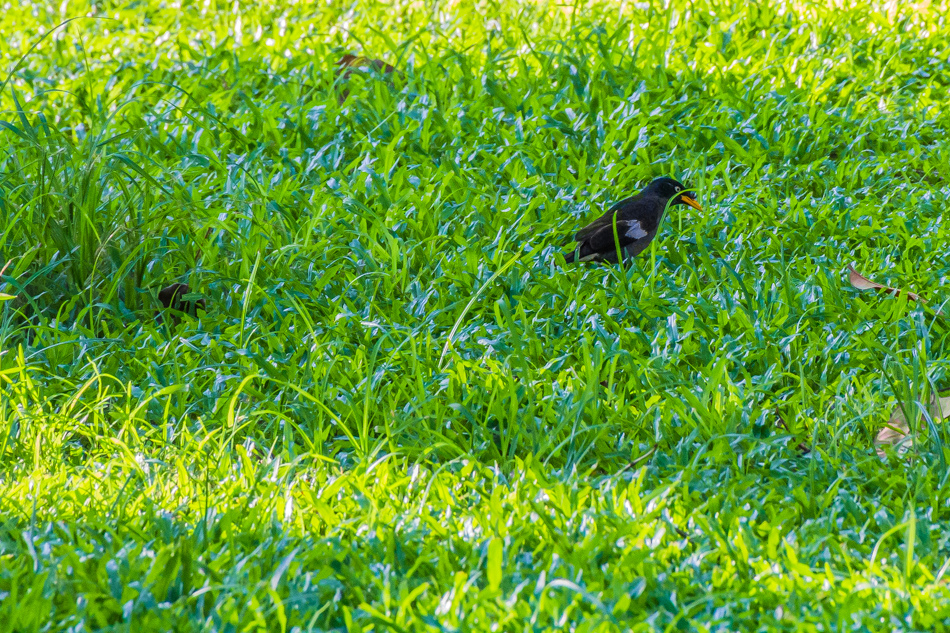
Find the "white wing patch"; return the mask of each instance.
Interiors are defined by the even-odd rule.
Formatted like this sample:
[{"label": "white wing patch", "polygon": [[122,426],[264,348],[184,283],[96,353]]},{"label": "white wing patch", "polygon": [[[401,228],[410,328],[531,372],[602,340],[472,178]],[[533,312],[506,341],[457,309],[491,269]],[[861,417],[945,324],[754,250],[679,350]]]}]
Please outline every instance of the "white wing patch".
[{"label": "white wing patch", "polygon": [[639,222],[635,220],[626,221],[627,229],[624,234],[628,238],[636,240],[648,236],[647,232],[643,230]]}]

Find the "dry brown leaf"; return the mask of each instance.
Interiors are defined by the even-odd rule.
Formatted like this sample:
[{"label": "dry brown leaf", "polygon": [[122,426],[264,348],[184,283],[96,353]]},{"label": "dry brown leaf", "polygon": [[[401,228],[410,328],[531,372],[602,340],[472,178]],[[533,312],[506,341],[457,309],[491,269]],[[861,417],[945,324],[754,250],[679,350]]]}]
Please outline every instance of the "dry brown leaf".
[{"label": "dry brown leaf", "polygon": [[345,54],[336,64],[345,75],[352,71],[348,69],[370,68],[387,73],[391,73],[397,70],[392,66],[379,59],[373,59],[362,56],[357,56],[350,54]]},{"label": "dry brown leaf", "polygon": [[924,303],[927,302],[915,293],[883,285],[872,281],[856,271],[853,265],[849,265],[850,272],[849,275],[849,281],[852,286],[860,290],[877,289],[883,290],[887,293],[898,297],[903,291],[910,299]]},{"label": "dry brown leaf", "polygon": [[[343,81],[347,80],[354,71],[364,71],[372,68],[378,72],[388,74],[398,73],[397,69],[391,65],[379,59],[375,59],[349,54],[344,54],[341,59],[336,62],[337,67],[336,71],[338,75]],[[344,87],[338,100],[340,106],[344,103],[349,95],[349,89]]]},{"label": "dry brown leaf", "polygon": [[[898,405],[887,424],[878,434],[875,440],[878,455],[883,459],[885,455],[883,447],[888,445],[896,447],[899,452],[903,452],[913,440],[910,430],[902,409]],[[940,398],[934,397],[928,409],[929,414],[938,423],[941,419],[950,418],[950,396]],[[908,403],[912,407],[916,407],[915,403]]]}]

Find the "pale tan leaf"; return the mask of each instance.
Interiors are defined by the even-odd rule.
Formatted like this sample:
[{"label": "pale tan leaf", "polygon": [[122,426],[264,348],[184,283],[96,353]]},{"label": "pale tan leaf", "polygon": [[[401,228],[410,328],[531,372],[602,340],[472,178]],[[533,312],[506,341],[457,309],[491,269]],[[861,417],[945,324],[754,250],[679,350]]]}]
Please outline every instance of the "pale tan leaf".
[{"label": "pale tan leaf", "polygon": [[[395,72],[396,68],[380,59],[373,59],[362,56],[357,56],[350,54],[346,54],[335,64],[342,69],[352,68],[359,69],[374,69],[381,72],[390,73]],[[345,73],[348,71],[342,71]]]},{"label": "pale tan leaf", "polygon": [[912,300],[919,301],[925,303],[927,302],[915,293],[873,282],[856,271],[853,265],[849,265],[849,281],[852,286],[860,290],[879,289],[898,297],[903,291]]},{"label": "pale tan leaf", "polygon": [[[878,456],[885,458],[884,446],[894,446],[901,454],[906,449],[907,445],[911,444],[914,438],[911,433],[903,410],[898,406],[885,426],[877,435],[875,440]],[[931,401],[928,411],[935,423],[940,423],[943,419],[950,418],[950,396],[940,398],[934,397]],[[908,407],[916,407],[916,403],[909,403],[905,405],[910,413],[912,410]]]},{"label": "pale tan leaf", "polygon": [[[343,81],[348,80],[354,72],[364,72],[372,69],[379,73],[389,75],[402,75],[395,67],[379,59],[375,59],[353,55],[348,53],[343,55],[341,59],[336,62],[336,67],[335,72]],[[344,88],[341,93],[339,100],[340,106],[345,102],[349,94],[349,88]]]}]

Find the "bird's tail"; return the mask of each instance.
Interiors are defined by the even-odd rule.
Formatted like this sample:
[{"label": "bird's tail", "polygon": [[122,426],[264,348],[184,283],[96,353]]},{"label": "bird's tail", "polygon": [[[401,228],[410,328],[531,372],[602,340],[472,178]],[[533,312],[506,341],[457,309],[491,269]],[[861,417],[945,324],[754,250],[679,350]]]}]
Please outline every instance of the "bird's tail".
[{"label": "bird's tail", "polygon": [[572,250],[572,251],[566,254],[565,255],[565,262],[568,263],[573,263],[576,259],[577,252],[576,250]]}]

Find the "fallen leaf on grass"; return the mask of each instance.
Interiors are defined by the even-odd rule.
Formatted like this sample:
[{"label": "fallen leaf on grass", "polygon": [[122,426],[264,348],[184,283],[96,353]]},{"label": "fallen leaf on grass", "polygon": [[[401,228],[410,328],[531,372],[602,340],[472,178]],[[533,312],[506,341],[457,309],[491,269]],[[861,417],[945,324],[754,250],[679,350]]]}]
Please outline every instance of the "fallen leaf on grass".
[{"label": "fallen leaf on grass", "polygon": [[920,296],[914,293],[897,288],[887,286],[872,281],[856,271],[853,265],[849,265],[849,281],[852,286],[860,290],[875,289],[879,289],[883,290],[887,293],[898,297],[903,291],[910,299],[926,303]]},{"label": "fallen leaf on grass", "polygon": [[340,69],[341,73],[345,75],[349,73],[354,69],[365,69],[372,68],[378,71],[389,73],[395,72],[396,68],[379,59],[373,59],[362,56],[357,56],[350,54],[345,54],[336,64]]},{"label": "fallen leaf on grass", "polygon": [[[336,62],[337,69],[336,72],[342,81],[347,80],[353,72],[358,71],[374,70],[380,73],[389,74],[398,73],[397,69],[393,66],[379,59],[375,59],[349,54],[345,54],[341,59]],[[338,101],[342,106],[349,94],[348,88],[344,88],[341,93]]]},{"label": "fallen leaf on grass", "polygon": [[[894,446],[899,452],[903,452],[914,439],[902,408],[898,406],[885,426],[878,434],[875,440],[877,454],[883,459],[886,454],[883,447],[888,446]],[[950,417],[950,396],[939,398],[935,396],[931,401],[928,411],[934,422]],[[909,403],[903,408],[916,407],[916,403]]]}]

